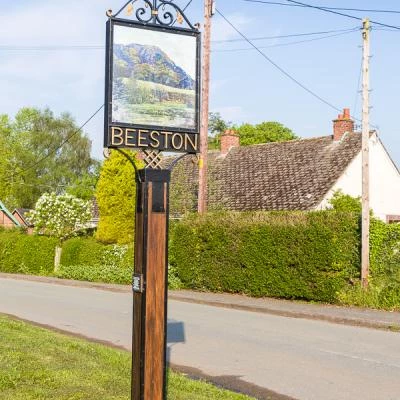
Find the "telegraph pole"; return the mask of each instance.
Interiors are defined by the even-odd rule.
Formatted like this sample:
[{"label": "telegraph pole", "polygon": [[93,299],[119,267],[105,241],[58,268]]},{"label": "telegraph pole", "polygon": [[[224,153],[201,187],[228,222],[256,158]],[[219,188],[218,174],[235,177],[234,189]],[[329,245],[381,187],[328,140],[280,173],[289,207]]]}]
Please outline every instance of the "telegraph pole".
[{"label": "telegraph pole", "polygon": [[199,160],[199,180],[198,203],[198,213],[205,213],[207,210],[207,172],[208,132],[209,97],[210,75],[210,64],[211,30],[211,18],[215,11],[214,9],[215,5],[214,0],[204,0],[205,10],[203,42],[203,46],[202,55],[203,59],[202,74],[202,88],[201,111],[200,151]]},{"label": "telegraph pole", "polygon": [[369,71],[370,49],[370,22],[368,18],[363,20],[362,38],[363,36],[363,70],[362,93],[363,100],[362,113],[362,234],[361,267],[361,277],[362,285],[365,289],[368,285],[369,265],[370,254],[369,249],[370,214],[369,193],[369,108]]}]

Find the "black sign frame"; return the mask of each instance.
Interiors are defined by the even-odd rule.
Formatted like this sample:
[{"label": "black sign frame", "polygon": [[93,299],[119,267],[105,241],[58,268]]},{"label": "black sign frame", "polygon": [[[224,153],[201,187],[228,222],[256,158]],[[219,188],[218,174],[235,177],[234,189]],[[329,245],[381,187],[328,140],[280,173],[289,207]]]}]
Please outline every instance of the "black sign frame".
[{"label": "black sign frame", "polygon": [[[194,154],[200,152],[200,109],[201,77],[201,32],[197,29],[192,29],[160,25],[112,17],[107,20],[106,29],[106,53],[105,86],[104,148],[128,148],[136,150],[148,150],[179,152]],[[172,34],[192,36],[196,38],[196,68],[195,91],[195,128],[191,129],[185,129],[178,127],[163,126],[140,124],[131,124],[112,121],[112,100],[113,78],[113,48],[114,42],[113,38],[114,28],[116,25],[141,29],[150,30]],[[118,144],[114,139],[117,131]]]}]

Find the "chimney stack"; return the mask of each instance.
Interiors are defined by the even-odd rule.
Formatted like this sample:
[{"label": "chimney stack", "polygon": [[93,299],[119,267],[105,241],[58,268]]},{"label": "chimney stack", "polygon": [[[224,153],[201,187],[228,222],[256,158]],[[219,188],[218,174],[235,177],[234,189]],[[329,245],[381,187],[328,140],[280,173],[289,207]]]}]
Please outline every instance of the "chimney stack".
[{"label": "chimney stack", "polygon": [[344,114],[339,114],[337,119],[333,120],[333,137],[334,141],[340,141],[345,133],[350,132],[354,132],[354,121],[351,119],[350,114],[350,109],[348,108],[344,108],[343,113]]},{"label": "chimney stack", "polygon": [[229,152],[231,148],[240,146],[240,139],[238,134],[232,129],[228,129],[222,134],[220,138],[221,143],[220,141],[221,155],[225,155]]}]

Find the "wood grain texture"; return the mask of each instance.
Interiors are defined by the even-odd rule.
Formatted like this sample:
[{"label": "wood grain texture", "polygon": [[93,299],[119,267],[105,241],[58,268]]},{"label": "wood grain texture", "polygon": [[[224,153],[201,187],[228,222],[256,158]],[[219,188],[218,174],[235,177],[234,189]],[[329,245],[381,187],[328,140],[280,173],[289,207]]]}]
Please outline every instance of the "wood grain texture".
[{"label": "wood grain texture", "polygon": [[152,212],[153,186],[152,182],[142,182],[138,188],[143,194],[138,198],[143,200],[142,206],[138,205],[136,217],[135,254],[135,273],[144,274],[145,284],[144,293],[134,293],[133,298],[132,383],[132,400],[163,400],[165,396],[165,371],[166,305],[167,288],[166,284],[167,272],[167,256],[168,184],[164,182],[164,206],[165,212]]},{"label": "wood grain texture", "polygon": [[166,262],[166,213],[153,213],[151,208],[152,200],[152,182],[149,186],[148,228],[146,297],[146,314],[145,329],[146,333],[145,344],[145,362],[144,369],[145,389],[144,396],[145,400],[163,400],[164,376],[164,357],[165,335],[165,302],[166,290],[165,286]]}]

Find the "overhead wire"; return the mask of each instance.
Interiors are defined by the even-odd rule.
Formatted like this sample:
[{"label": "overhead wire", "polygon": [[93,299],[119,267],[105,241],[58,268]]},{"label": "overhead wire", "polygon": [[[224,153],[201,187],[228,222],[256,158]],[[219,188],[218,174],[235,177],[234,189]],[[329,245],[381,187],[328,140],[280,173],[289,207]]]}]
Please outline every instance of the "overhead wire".
[{"label": "overhead wire", "polygon": [[53,149],[51,150],[44,156],[34,163],[30,165],[22,170],[17,172],[17,173],[10,176],[10,180],[9,182],[11,183],[13,179],[19,176],[21,176],[27,172],[33,169],[59,150],[84,128],[102,109],[105,105],[103,103],[81,126],[70,134],[66,139],[62,141],[62,143]]},{"label": "overhead wire", "polygon": [[[45,45],[41,46],[35,45],[30,46],[8,45],[0,45],[0,51],[53,51],[76,50],[104,50],[105,46],[99,45]],[[310,32],[293,34],[281,35],[258,37],[248,39],[253,41],[268,40],[309,36],[320,35],[334,33],[346,33],[358,28],[350,28],[348,29],[332,30],[328,31]],[[217,44],[222,43],[226,43],[243,42],[245,39],[228,39],[226,40],[216,40],[211,42]]]},{"label": "overhead wire", "polygon": [[[282,47],[294,45],[304,43],[310,42],[317,41],[334,37],[342,36],[356,31],[361,29],[359,28],[354,28],[344,32],[332,35],[323,36],[321,37],[304,40],[285,43],[280,43],[272,45],[264,46],[258,46],[259,49]],[[237,49],[220,49],[212,50],[212,52],[230,52],[245,51],[254,50],[254,48],[241,48]]]},{"label": "overhead wire", "polygon": [[[266,60],[273,66],[289,79],[308,93],[329,107],[335,110],[335,111],[342,112],[342,110],[331,103],[303,84],[275,62],[268,56],[245,35],[217,8],[216,11],[226,22],[229,25],[247,42]],[[361,120],[352,116],[357,121],[361,122]]]},{"label": "overhead wire", "polygon": [[[327,10],[350,11],[361,12],[366,12],[377,13],[400,14],[400,10],[393,10],[371,9],[350,8],[336,7],[329,7],[323,6],[322,8],[326,9]],[[260,3],[275,5],[279,5],[291,7],[307,7],[306,5],[294,4],[289,4],[281,2],[272,1],[258,0],[244,0],[246,1]]]},{"label": "overhead wire", "polygon": [[54,51],[77,50],[104,50],[105,46],[87,45],[83,45],[79,46],[75,45],[55,46],[39,46],[35,45],[31,46],[5,45],[0,45],[0,51]]},{"label": "overhead wire", "polygon": [[[312,32],[302,33],[292,34],[282,35],[268,36],[252,38],[249,38],[249,40],[254,41],[264,40],[275,39],[287,38],[298,37],[309,36],[327,34],[335,33],[346,32],[350,29],[354,29],[353,28],[349,28],[347,29],[334,30],[326,31]],[[211,42],[213,43],[226,43],[241,42],[245,40],[243,39],[227,39],[223,40],[215,40]]]},{"label": "overhead wire", "polygon": [[355,116],[357,112],[358,100],[360,96],[361,89],[360,84],[361,86],[362,69],[363,65],[363,58],[361,57],[360,69],[359,72],[357,84],[356,93],[354,101],[354,105],[353,110]]},{"label": "overhead wire", "polygon": [[326,100],[304,85],[276,63],[261,50],[240,31],[218,8],[216,11],[238,34],[256,50],[259,54],[284,75],[293,82],[311,95],[331,108],[337,111],[341,112],[341,110]]},{"label": "overhead wire", "polygon": [[[364,19],[359,17],[341,12],[329,9],[324,7],[312,5],[294,0],[286,0],[284,1],[288,2],[302,6],[308,8],[315,9],[329,13],[337,15],[356,20],[362,21]],[[386,24],[378,21],[372,20],[369,21],[372,23],[381,26],[395,29],[400,30],[400,27],[398,26]],[[267,4],[269,3],[266,3],[262,0],[243,0],[247,2],[258,3],[262,3]]]}]

